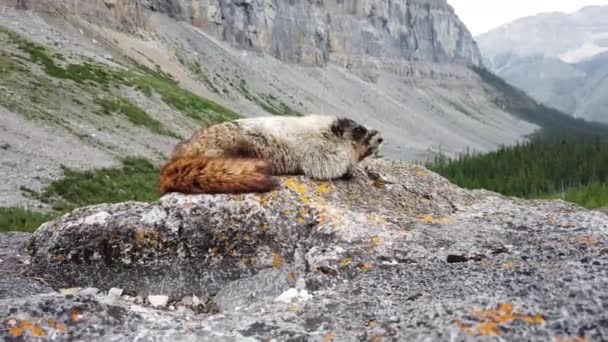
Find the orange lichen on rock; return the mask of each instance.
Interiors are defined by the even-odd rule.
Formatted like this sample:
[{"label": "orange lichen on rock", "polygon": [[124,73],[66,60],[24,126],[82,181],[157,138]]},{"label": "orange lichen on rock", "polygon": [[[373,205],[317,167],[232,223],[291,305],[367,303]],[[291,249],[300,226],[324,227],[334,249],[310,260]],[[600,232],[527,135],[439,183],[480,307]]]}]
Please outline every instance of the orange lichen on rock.
[{"label": "orange lichen on rock", "polygon": [[558,337],[557,339],[556,337],[556,342],[588,342],[588,339],[585,337]]},{"label": "orange lichen on rock", "polygon": [[82,319],[82,315],[79,309],[75,307],[71,310],[70,318],[73,322],[77,323]]},{"label": "orange lichen on rock", "polygon": [[517,261],[507,261],[502,264],[503,267],[510,269],[521,266],[519,265],[521,264]]},{"label": "orange lichen on rock", "polygon": [[27,320],[24,320],[20,322],[19,325],[20,328],[26,330],[30,329],[32,327],[33,323]]},{"label": "orange lichen on rock", "polygon": [[35,337],[42,338],[47,337],[47,335],[45,331],[37,324],[35,324],[31,330],[32,335]]},{"label": "orange lichen on rock", "polygon": [[[26,333],[29,333],[29,336],[37,338],[44,338],[48,337],[48,335],[41,325],[43,321],[34,320],[22,320],[12,319],[7,322],[9,327],[8,334],[13,337],[20,337],[25,336]],[[50,329],[54,329],[57,333],[64,334],[66,331],[66,327],[65,325],[54,320],[48,320],[47,322]]]},{"label": "orange lichen on rock", "polygon": [[337,334],[333,332],[329,332],[325,334],[323,338],[323,342],[330,342],[336,340],[337,336]]},{"label": "orange lichen on rock", "polygon": [[25,330],[17,326],[16,326],[9,328],[9,334],[13,337],[19,337],[23,335],[24,331]]},{"label": "orange lichen on rock", "polygon": [[592,246],[597,245],[600,243],[600,239],[596,236],[580,236],[573,239],[573,242],[581,245]]},{"label": "orange lichen on rock", "polygon": [[375,334],[371,337],[370,342],[380,342],[384,340],[384,336],[382,334],[378,333],[376,334]]},{"label": "orange lichen on rock", "polygon": [[504,324],[509,324],[519,320],[528,324],[539,325],[545,323],[545,320],[541,314],[522,314],[514,312],[514,304],[503,303],[492,309],[484,309],[476,310],[471,314],[477,324],[476,328],[474,324],[467,324],[459,320],[455,320],[453,323],[457,325],[462,331],[469,335],[494,336],[499,335],[499,325]]},{"label": "orange lichen on rock", "polygon": [[477,327],[477,331],[480,335],[485,336],[492,336],[492,335],[496,336],[499,334],[499,330],[496,323],[491,321],[482,324]]}]

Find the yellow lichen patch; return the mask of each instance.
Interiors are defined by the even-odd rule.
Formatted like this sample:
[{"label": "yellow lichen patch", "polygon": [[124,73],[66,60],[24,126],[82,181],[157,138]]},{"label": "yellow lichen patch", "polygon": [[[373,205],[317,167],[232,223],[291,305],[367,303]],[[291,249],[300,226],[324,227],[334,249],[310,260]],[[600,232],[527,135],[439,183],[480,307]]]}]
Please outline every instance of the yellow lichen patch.
[{"label": "yellow lichen patch", "polygon": [[352,257],[346,257],[341,260],[340,259],[339,265],[340,267],[344,267],[348,265],[353,261]]},{"label": "yellow lichen patch", "polygon": [[137,230],[135,234],[135,240],[140,242],[145,240],[146,234],[144,230]]},{"label": "yellow lichen patch", "polygon": [[301,182],[294,178],[287,178],[284,182],[285,186],[289,189],[297,193],[300,197],[300,201],[305,204],[309,204],[310,202],[309,192],[307,187]]},{"label": "yellow lichen patch", "polygon": [[23,335],[24,331],[22,328],[15,326],[16,327],[11,327],[9,330],[9,335],[11,335],[13,337],[19,337]]},{"label": "yellow lichen patch", "polygon": [[376,245],[378,245],[382,243],[382,238],[378,236],[375,236],[371,238],[371,242]]},{"label": "yellow lichen patch", "polygon": [[259,202],[261,206],[265,207],[270,201],[273,198],[274,194],[273,192],[269,192],[271,193],[266,193],[262,194],[257,197],[255,197]]},{"label": "yellow lichen patch", "polygon": [[323,342],[331,342],[337,339],[337,334],[333,332],[329,332],[325,334],[323,338]]},{"label": "yellow lichen patch", "polygon": [[293,272],[289,272],[287,276],[287,277],[290,282],[294,282],[296,279],[295,273]]},{"label": "yellow lichen patch", "polygon": [[331,188],[330,184],[326,182],[323,183],[319,184],[318,184],[316,188],[316,191],[317,195],[325,194],[329,193],[329,192]]},{"label": "yellow lichen patch", "polygon": [[300,306],[296,305],[290,305],[288,308],[289,311],[293,312],[297,312],[301,310]]},{"label": "yellow lichen patch", "polygon": [[31,332],[34,337],[42,338],[47,337],[47,335],[45,331],[37,324],[35,324],[32,329]]},{"label": "yellow lichen patch", "polygon": [[428,215],[423,215],[421,219],[423,222],[428,223],[435,223],[435,220],[432,215],[430,215],[426,214]]},{"label": "yellow lichen patch", "polygon": [[282,263],[283,263],[282,258],[279,254],[275,253],[271,254],[273,255],[272,267],[277,268],[281,267]]},{"label": "yellow lichen patch", "polygon": [[366,272],[373,268],[373,265],[372,265],[368,263],[364,263],[359,265],[359,269],[363,272]]},{"label": "yellow lichen patch", "polygon": [[368,216],[369,220],[370,220],[376,223],[378,223],[384,225],[388,224],[388,220],[387,222],[385,219],[378,216],[372,215],[370,215]]},{"label": "yellow lichen patch", "polygon": [[372,320],[371,320],[366,324],[366,328],[368,329],[372,329],[378,325],[378,321],[374,319]]},{"label": "yellow lichen patch", "polygon": [[437,224],[446,224],[451,223],[455,221],[453,218],[446,217],[442,218],[435,218],[431,215],[427,214],[428,215],[423,215],[420,220],[426,223]]},{"label": "yellow lichen patch", "polygon": [[416,175],[420,177],[422,177],[426,176],[426,172],[424,171],[419,169],[419,170],[416,171]]}]

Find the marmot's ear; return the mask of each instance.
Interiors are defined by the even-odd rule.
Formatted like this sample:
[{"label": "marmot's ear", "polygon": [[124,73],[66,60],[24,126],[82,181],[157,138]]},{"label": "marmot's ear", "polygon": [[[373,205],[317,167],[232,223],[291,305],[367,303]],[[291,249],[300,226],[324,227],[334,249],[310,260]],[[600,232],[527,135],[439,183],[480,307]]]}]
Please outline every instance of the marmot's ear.
[{"label": "marmot's ear", "polygon": [[338,137],[342,137],[347,129],[347,128],[351,127],[352,123],[352,120],[345,118],[337,118],[332,124],[331,129],[332,133]]}]

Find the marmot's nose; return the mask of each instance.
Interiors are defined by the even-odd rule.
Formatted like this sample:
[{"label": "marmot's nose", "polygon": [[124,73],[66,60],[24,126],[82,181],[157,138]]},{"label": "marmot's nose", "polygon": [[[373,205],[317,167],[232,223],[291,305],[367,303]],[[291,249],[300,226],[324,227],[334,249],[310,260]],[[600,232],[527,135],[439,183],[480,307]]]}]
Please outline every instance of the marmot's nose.
[{"label": "marmot's nose", "polygon": [[380,144],[383,142],[383,137],[382,139],[381,137],[377,139],[379,145]]}]

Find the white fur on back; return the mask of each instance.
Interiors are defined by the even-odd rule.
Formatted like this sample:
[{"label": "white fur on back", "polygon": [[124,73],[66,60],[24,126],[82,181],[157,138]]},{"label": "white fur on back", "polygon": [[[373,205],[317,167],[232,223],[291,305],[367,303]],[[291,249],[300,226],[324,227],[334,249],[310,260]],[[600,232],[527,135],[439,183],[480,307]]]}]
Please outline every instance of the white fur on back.
[{"label": "white fur on back", "polygon": [[275,117],[251,118],[238,120],[239,124],[246,129],[272,135],[277,138],[291,141],[296,137],[300,138],[307,135],[315,136],[327,131],[336,119],[334,116],[329,116],[312,114],[304,117],[283,117],[279,116]]}]

